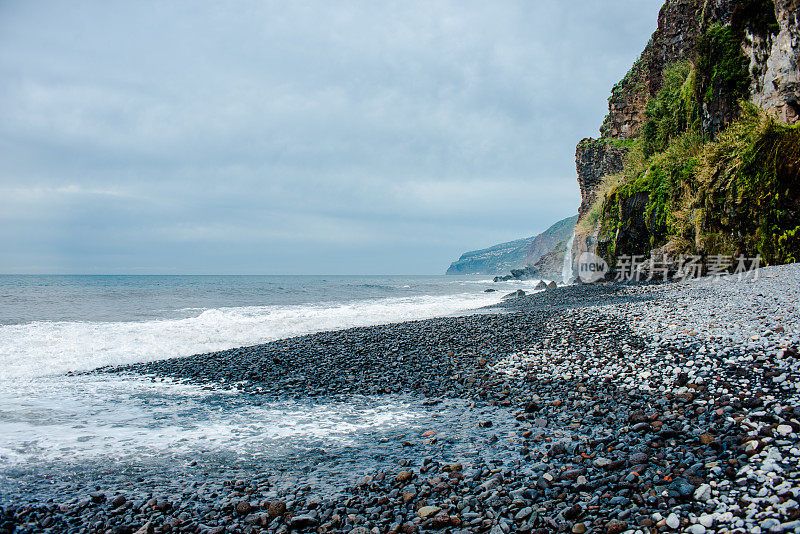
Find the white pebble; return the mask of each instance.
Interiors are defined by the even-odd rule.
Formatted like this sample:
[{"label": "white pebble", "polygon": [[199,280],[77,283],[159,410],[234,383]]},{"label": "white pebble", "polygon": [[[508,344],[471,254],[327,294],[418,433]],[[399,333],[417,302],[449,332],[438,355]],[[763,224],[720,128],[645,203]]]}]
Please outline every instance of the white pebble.
[{"label": "white pebble", "polygon": [[694,499],[702,501],[708,501],[711,497],[711,486],[708,484],[702,484],[694,491]]},{"label": "white pebble", "polygon": [[666,525],[673,529],[677,529],[680,525],[680,520],[676,513],[672,513],[667,517],[666,521]]},{"label": "white pebble", "polygon": [[760,525],[762,530],[770,530],[780,526],[780,521],[774,518],[767,518]]}]

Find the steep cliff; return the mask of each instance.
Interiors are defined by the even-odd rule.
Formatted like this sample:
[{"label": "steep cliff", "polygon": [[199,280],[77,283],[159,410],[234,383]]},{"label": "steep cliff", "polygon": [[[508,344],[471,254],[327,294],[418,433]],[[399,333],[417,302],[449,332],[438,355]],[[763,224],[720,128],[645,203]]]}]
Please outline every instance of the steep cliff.
[{"label": "steep cliff", "polygon": [[668,0],[659,12],[657,28],[641,55],[623,79],[613,87],[609,99],[609,112],[600,129],[602,139],[628,139],[637,137],[646,119],[645,111],[648,100],[660,90],[663,70],[671,63],[694,56],[699,32],[704,0]]},{"label": "steep cliff", "polygon": [[555,223],[539,235],[465,253],[447,269],[446,274],[504,274],[513,269],[519,269],[536,263],[543,256],[547,254],[560,242],[565,242],[571,235],[577,220],[577,216],[572,216],[561,220]]},{"label": "steep cliff", "polygon": [[750,32],[749,37],[751,42],[746,44],[744,48],[749,61],[750,71],[752,76],[750,90],[752,102],[761,108],[774,111],[778,118],[788,124],[796,124],[800,119],[800,72],[798,68],[798,51],[800,47],[800,32],[798,28],[798,17],[800,17],[800,0],[776,0],[775,18],[769,32]]},{"label": "steep cliff", "polygon": [[511,269],[510,274],[507,274],[493,277],[495,282],[513,280],[534,280],[561,281],[564,259],[567,248],[567,242],[561,241],[554,246],[552,250],[545,254],[534,263],[517,269]]},{"label": "steep cliff", "polygon": [[623,169],[624,159],[628,148],[623,144],[613,144],[607,139],[594,139],[586,138],[581,141],[576,149],[576,168],[579,178],[579,183],[582,200],[578,213],[580,218],[588,212],[595,200],[604,176],[620,173]]},{"label": "steep cliff", "polygon": [[575,259],[585,250],[596,251],[611,261],[623,254],[647,254],[658,248],[660,253],[727,254],[760,254],[775,264],[800,257],[795,244],[800,238],[800,183],[798,161],[800,146],[796,124],[800,119],[800,74],[797,69],[800,52],[799,0],[668,0],[659,12],[658,27],[637,62],[611,92],[608,115],[600,128],[600,139],[583,139],[576,148],[576,167],[582,198],[573,249]]}]

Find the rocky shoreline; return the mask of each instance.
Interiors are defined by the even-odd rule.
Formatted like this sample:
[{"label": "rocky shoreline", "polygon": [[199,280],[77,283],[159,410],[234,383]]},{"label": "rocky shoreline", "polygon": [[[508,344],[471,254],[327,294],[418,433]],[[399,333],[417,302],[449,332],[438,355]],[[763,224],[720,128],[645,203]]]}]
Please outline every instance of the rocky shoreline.
[{"label": "rocky shoreline", "polygon": [[505,301],[496,312],[323,333],[221,352],[98,371],[152,376],[152,380],[176,380],[239,393],[244,402],[289,399],[403,396],[430,408],[430,420],[418,422],[410,433],[374,436],[375,459],[321,484],[314,457],[278,472],[273,464],[255,462],[242,469],[175,470],[168,489],[147,476],[127,481],[117,473],[94,479],[91,487],[52,481],[54,491],[0,498],[2,532],[279,532],[410,533],[427,531],[508,533],[597,532],[606,534],[668,532],[800,532],[800,362],[800,265],[762,269],[757,280],[707,279],[659,285],[572,286]]}]

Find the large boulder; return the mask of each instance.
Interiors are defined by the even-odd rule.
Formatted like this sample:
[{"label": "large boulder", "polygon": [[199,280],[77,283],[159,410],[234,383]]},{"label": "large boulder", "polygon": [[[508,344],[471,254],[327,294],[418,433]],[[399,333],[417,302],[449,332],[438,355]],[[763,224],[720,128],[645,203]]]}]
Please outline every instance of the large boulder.
[{"label": "large boulder", "polygon": [[522,289],[518,289],[518,290],[503,296],[502,299],[504,300],[508,300],[525,296],[527,294]]}]

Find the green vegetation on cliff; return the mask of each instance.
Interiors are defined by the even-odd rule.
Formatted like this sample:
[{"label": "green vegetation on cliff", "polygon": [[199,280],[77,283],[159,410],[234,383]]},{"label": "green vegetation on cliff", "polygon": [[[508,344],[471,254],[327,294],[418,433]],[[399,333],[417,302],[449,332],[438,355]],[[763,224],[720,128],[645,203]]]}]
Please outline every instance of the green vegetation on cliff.
[{"label": "green vegetation on cliff", "polygon": [[[743,116],[724,131],[716,142],[704,149],[697,203],[703,215],[700,237],[714,237],[720,252],[734,249],[751,253],[757,252],[770,264],[786,263],[800,260],[800,127],[781,125],[751,105],[745,105]],[[712,243],[704,243],[705,247],[710,248]]]},{"label": "green vegetation on cliff", "polygon": [[[576,229],[578,246],[595,250],[613,264],[621,255],[666,256],[675,258],[679,254],[760,256],[767,265],[800,260],[800,125],[790,126],[778,121],[797,122],[796,91],[792,81],[798,64],[787,58],[797,50],[796,4],[769,0],[734,0],[722,3],[697,0],[667,0],[659,16],[659,26],[644,51],[609,96],[609,113],[601,127],[601,139],[580,141],[575,154],[582,194],[581,218]],[[757,108],[750,99],[770,108],[770,112]],[[605,165],[612,154],[617,164]]]},{"label": "green vegetation on cliff", "polygon": [[599,227],[598,251],[613,262],[621,254],[646,254],[654,248],[663,247],[671,254],[760,254],[767,264],[797,261],[800,255],[800,128],[780,124],[748,102],[739,101],[737,118],[718,134],[705,128],[701,119],[703,103],[711,99],[740,98],[746,90],[742,76],[741,50],[729,29],[712,25],[705,34],[696,67],[689,62],[674,63],[664,71],[661,91],[648,102],[642,135],[630,143],[623,173],[606,178],[583,224]]},{"label": "green vegetation on cliff", "polygon": [[647,158],[655,154],[666,150],[671,139],[690,129],[693,131],[697,129],[697,119],[693,120],[695,102],[694,98],[695,72],[690,63],[684,61],[672,65],[665,70],[662,81],[663,85],[657,97],[649,100],[645,112],[647,119],[643,128],[641,139],[643,156]]},{"label": "green vegetation on cliff", "polygon": [[703,34],[698,41],[697,68],[699,75],[695,89],[697,100],[702,102],[709,103],[721,99],[727,101],[734,101],[746,97],[750,81],[748,69],[749,59],[743,54],[741,46],[743,34],[731,27],[712,24]]}]

